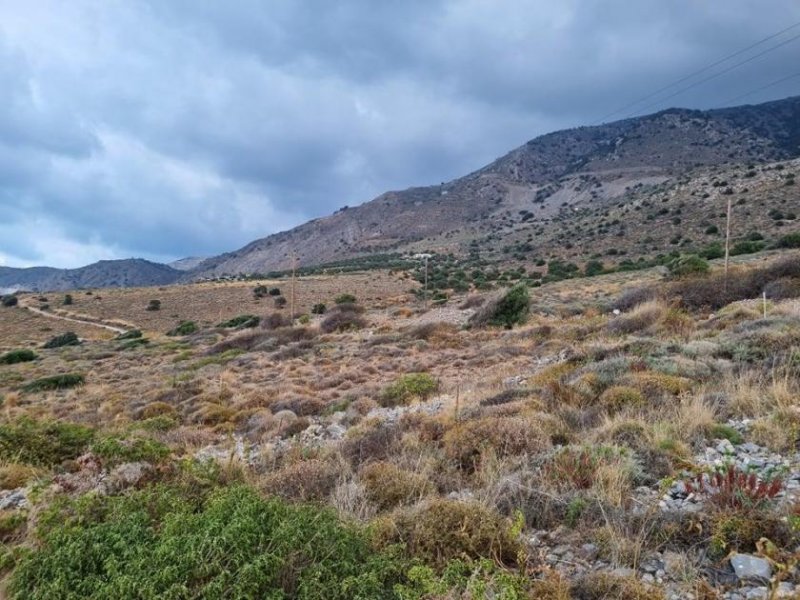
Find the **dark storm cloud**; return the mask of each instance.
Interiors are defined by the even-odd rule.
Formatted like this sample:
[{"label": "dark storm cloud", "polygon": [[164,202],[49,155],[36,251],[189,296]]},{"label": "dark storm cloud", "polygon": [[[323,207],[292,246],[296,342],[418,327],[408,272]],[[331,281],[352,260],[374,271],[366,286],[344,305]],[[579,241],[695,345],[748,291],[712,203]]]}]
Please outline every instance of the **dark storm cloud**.
[{"label": "dark storm cloud", "polygon": [[[800,6],[793,0],[640,0],[495,1],[491,0],[376,2],[370,0],[240,1],[193,0],[99,1],[18,0],[0,3],[0,263],[74,266],[101,258],[137,256],[166,260],[184,255],[217,253],[391,189],[443,181],[475,169],[530,138],[563,127],[586,124],[718,58],[800,20]],[[675,105],[708,108],[795,71],[800,40],[734,72],[649,110]],[[746,99],[753,102],[800,92],[796,79]],[[645,108],[646,102],[616,117]]]}]

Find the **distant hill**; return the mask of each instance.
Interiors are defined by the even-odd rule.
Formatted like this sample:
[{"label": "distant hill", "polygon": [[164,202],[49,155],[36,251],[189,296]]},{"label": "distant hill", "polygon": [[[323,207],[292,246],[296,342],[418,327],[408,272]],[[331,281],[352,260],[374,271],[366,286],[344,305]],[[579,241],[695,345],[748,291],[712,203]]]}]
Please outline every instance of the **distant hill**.
[{"label": "distant hill", "polygon": [[[287,269],[294,254],[304,266],[380,252],[434,249],[464,254],[476,244],[491,249],[501,243],[491,237],[526,231],[530,242],[550,237],[555,223],[559,228],[570,213],[584,213],[631,197],[631,190],[657,190],[677,185],[683,177],[708,177],[710,168],[726,165],[763,165],[800,156],[800,96],[758,105],[706,111],[675,109],[594,127],[583,127],[543,135],[514,150],[478,171],[444,184],[385,193],[372,201],[255,241],[238,250],[202,261],[191,274],[192,278]],[[643,221],[642,236],[662,225],[656,221]],[[617,240],[617,246],[625,246],[625,240]]]},{"label": "distant hill", "polygon": [[0,288],[34,291],[56,291],[87,288],[122,287],[135,287],[173,284],[182,276],[183,272],[165,265],[141,259],[126,259],[124,260],[105,260],[84,267],[73,269],[58,269],[47,267],[20,268],[0,267]]}]

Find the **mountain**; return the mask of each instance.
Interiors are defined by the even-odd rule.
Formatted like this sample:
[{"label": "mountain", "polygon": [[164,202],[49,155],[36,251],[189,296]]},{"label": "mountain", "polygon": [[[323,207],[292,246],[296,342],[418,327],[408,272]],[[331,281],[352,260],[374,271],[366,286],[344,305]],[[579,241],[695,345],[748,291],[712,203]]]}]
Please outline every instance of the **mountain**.
[{"label": "mountain", "polygon": [[[714,168],[733,165],[753,166],[780,162],[800,156],[800,96],[763,104],[705,111],[677,109],[592,127],[581,127],[540,136],[471,174],[444,184],[386,193],[360,206],[341,209],[332,215],[312,220],[291,230],[259,239],[236,251],[204,260],[190,274],[194,278],[288,269],[294,256],[303,267],[375,253],[433,249],[464,254],[477,245],[493,253],[500,242],[492,237],[523,232],[530,248],[550,230],[576,215],[598,216],[597,208],[612,206],[622,199],[633,200],[636,191],[669,195],[688,180],[708,180]],[[659,220],[642,221],[643,233],[662,231]],[[690,185],[684,190],[687,195],[697,190]]]},{"label": "mountain", "polygon": [[174,269],[181,271],[190,271],[196,268],[202,262],[207,259],[203,257],[187,257],[168,263],[168,266]]},{"label": "mountain", "polygon": [[47,267],[18,268],[0,267],[0,287],[12,290],[43,291],[58,291],[85,288],[124,287],[136,287],[174,284],[184,273],[165,265],[141,259],[126,259],[124,260],[106,260],[76,269],[59,269]]}]

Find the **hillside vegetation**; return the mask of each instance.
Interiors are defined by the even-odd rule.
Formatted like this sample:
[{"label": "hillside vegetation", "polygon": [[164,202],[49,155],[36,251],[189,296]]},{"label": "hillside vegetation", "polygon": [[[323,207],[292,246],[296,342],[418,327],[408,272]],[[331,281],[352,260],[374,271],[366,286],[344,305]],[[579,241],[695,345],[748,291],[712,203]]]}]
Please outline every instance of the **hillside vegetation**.
[{"label": "hillside vegetation", "polygon": [[[657,266],[609,273],[555,262],[544,274],[485,266],[459,273],[459,257],[433,258],[427,294],[416,264],[388,271],[298,278],[291,316],[292,285],[285,279],[104,291],[99,301],[81,291],[62,309],[80,322],[59,321],[55,308],[32,314],[42,297],[23,293],[16,305],[0,309],[0,480],[0,563],[4,595],[15,600],[63,598],[169,598],[624,599],[794,597],[800,589],[800,453],[800,256],[794,249],[737,255],[726,276],[720,261],[667,255]],[[126,325],[119,336],[96,325],[108,322]],[[51,348],[54,338],[77,342]]]}]

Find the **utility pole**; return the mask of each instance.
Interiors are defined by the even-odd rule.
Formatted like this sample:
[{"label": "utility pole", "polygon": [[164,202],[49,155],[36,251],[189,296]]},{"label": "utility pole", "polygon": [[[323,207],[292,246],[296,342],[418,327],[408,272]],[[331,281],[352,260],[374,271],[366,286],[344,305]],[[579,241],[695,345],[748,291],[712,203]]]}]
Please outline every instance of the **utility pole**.
[{"label": "utility pole", "polygon": [[428,255],[426,254],[424,258],[424,267],[425,271],[424,276],[424,307],[426,311],[428,307],[427,297],[428,285]]},{"label": "utility pole", "polygon": [[297,264],[297,259],[296,254],[292,253],[292,273],[290,291],[290,317],[292,324],[294,323],[295,313],[295,279]]},{"label": "utility pole", "polygon": [[730,196],[728,196],[726,219],[726,230],[725,253],[725,264],[724,268],[725,278],[725,290],[727,294],[729,263],[729,249],[730,235],[731,223],[732,201]]}]

